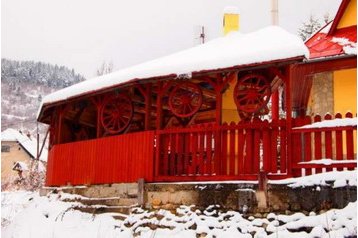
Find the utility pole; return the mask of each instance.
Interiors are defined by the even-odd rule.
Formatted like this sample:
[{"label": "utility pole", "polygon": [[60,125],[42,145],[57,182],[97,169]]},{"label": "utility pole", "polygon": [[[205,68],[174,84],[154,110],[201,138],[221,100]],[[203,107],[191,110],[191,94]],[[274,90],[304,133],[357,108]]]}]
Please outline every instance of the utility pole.
[{"label": "utility pole", "polygon": [[201,32],[199,38],[200,36],[201,42],[201,44],[204,44],[205,42],[205,30],[203,25],[201,28]]}]

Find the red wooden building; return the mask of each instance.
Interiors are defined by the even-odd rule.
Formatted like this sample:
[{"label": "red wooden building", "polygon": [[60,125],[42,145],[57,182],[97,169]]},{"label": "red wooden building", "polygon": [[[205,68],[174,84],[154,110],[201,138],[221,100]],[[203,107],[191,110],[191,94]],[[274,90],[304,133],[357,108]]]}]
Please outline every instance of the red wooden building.
[{"label": "red wooden building", "polygon": [[[296,118],[293,112],[294,98],[304,85],[300,84],[302,70],[308,57],[308,50],[301,40],[278,27],[269,27],[249,34],[233,34],[181,52],[107,75],[82,82],[49,95],[44,98],[38,117],[39,121],[50,125],[50,147],[46,182],[48,186],[134,182],[141,178],[148,182],[171,181],[257,180],[259,173],[265,173],[271,179],[296,176],[333,169],[352,169],[356,167],[353,137],[354,125],[319,129],[311,128],[294,129],[295,127],[311,123],[310,118]],[[345,163],[315,164],[306,162],[328,158]],[[316,116],[315,121],[321,120]]]}]

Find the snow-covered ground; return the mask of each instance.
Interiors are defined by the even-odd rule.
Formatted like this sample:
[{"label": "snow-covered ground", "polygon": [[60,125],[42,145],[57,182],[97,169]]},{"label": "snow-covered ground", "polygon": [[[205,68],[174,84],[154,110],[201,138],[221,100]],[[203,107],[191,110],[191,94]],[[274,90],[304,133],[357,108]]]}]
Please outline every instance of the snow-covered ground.
[{"label": "snow-covered ground", "polygon": [[[311,212],[307,215],[300,213],[295,213],[291,215],[286,215],[270,213],[265,218],[246,217],[235,211],[222,211],[218,205],[209,206],[206,210],[200,211],[194,206],[181,206],[174,214],[167,210],[149,211],[138,208],[134,208],[131,215],[127,215],[110,213],[94,215],[71,209],[79,203],[75,202],[64,202],[60,200],[73,195],[61,194],[53,194],[46,197],[41,197],[36,193],[20,191],[16,192],[2,192],[2,238],[29,238],[33,237],[40,238],[56,237],[77,238],[83,237],[90,238],[110,238],[119,237],[123,238],[136,237],[226,237],[270,237],[274,238],[279,237],[286,238],[297,237],[301,238],[310,237],[357,237],[357,202],[349,203],[344,209],[334,209],[318,214]],[[321,184],[333,180],[337,181],[344,180],[346,184],[356,186],[356,171],[344,171],[342,172],[330,172],[325,174],[309,176],[297,179],[283,180],[277,183],[298,186],[312,185],[317,183]],[[125,218],[123,221],[114,219],[112,215],[120,215]]]}]

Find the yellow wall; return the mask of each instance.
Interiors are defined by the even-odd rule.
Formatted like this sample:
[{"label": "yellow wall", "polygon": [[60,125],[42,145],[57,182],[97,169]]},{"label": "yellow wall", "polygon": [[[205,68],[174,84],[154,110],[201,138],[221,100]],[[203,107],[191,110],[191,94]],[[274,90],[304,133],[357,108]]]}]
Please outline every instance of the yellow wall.
[{"label": "yellow wall", "polygon": [[[1,178],[2,184],[6,183],[7,182],[12,181],[16,178],[18,178],[18,174],[16,171],[12,170],[14,163],[15,162],[20,161],[25,162],[30,170],[31,160],[31,159],[27,152],[16,142],[1,142],[2,145],[6,145],[10,146],[10,152],[1,152]],[[23,176],[27,176],[26,175],[28,171],[27,171],[23,173]]]},{"label": "yellow wall", "polygon": [[236,104],[235,105],[233,94],[235,86],[237,82],[237,74],[235,74],[234,78],[229,85],[229,86],[225,92],[223,93],[222,106],[222,122],[226,122],[229,123],[232,121],[237,122],[239,121],[239,117]]},{"label": "yellow wall", "polygon": [[354,25],[358,24],[357,23],[357,0],[351,0],[346,9],[337,27],[337,29],[338,29]]},{"label": "yellow wall", "polygon": [[[224,92],[223,96],[222,109],[222,122],[226,122],[230,123],[231,121],[238,122],[239,118],[236,105],[233,98],[233,93],[235,85],[237,81],[237,75],[235,75],[234,78],[229,85],[228,89]],[[224,35],[232,31],[238,31],[239,29],[239,14],[225,13],[224,16],[223,25]]]},{"label": "yellow wall", "polygon": [[239,29],[239,14],[229,14],[225,13],[224,16],[224,20],[223,24],[224,30],[224,35],[232,31],[238,31]]},{"label": "yellow wall", "polygon": [[356,112],[357,104],[357,69],[349,69],[347,70],[343,70],[335,71],[333,76],[334,80],[333,84],[334,92],[334,112],[336,113],[340,112],[340,113],[344,114],[349,111],[355,115],[357,111]]}]

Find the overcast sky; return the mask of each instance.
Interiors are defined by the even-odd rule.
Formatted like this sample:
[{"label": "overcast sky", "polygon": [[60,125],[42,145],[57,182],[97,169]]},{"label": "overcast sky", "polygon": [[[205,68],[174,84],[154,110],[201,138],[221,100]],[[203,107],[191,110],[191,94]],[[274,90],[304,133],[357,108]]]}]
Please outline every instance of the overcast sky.
[{"label": "overcast sky", "polygon": [[[223,9],[227,6],[235,6],[239,9],[240,17],[240,29],[243,33],[250,32],[269,25],[271,21],[270,10],[272,0],[120,0],[2,0],[1,32],[2,36],[2,57],[13,59],[42,61],[74,68],[78,72],[89,78],[93,77],[97,69],[103,61],[112,61],[115,69],[120,69],[158,57],[191,47],[196,44],[196,26],[203,25],[206,32],[207,40],[222,36],[222,23]],[[296,33],[301,24],[308,19],[311,14],[321,19],[327,11],[333,18],[339,6],[341,0],[279,0],[279,25],[292,33]]]}]

